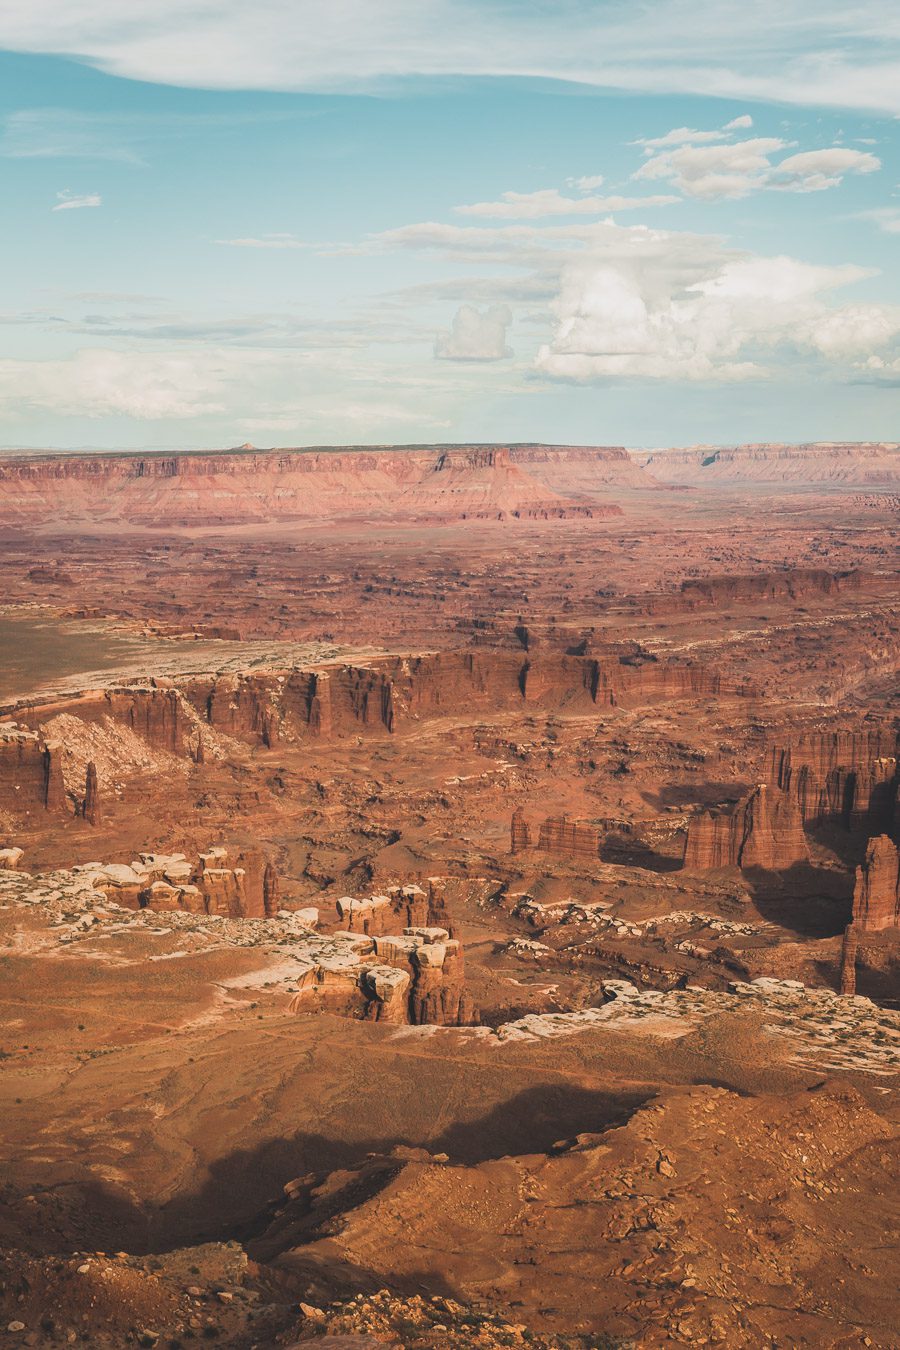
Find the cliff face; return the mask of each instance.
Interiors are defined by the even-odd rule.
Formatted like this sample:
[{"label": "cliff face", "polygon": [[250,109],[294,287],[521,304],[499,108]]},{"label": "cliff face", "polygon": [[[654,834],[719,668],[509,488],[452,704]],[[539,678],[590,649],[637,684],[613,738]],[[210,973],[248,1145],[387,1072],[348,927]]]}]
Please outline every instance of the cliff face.
[{"label": "cliff face", "polygon": [[870,839],[863,864],[857,869],[853,903],[852,927],[859,931],[878,931],[883,929],[900,927],[900,852],[888,836],[881,835]]},{"label": "cliff face", "polygon": [[0,725],[0,804],[16,815],[28,815],[35,811],[66,812],[67,806],[61,763],[61,747],[55,742],[48,742],[39,734],[13,723]]},{"label": "cliff face", "polygon": [[761,784],[737,803],[733,811],[725,814],[703,813],[692,821],[688,829],[683,866],[689,870],[710,870],[733,866],[744,868],[756,867],[774,871],[783,870],[809,858],[802,818],[795,802],[787,795]]},{"label": "cliff face", "polygon": [[193,677],[87,693],[17,708],[16,715],[34,728],[64,712],[89,723],[118,722],[137,732],[153,749],[203,758],[203,726],[266,746],[310,736],[327,739],[353,735],[386,735],[427,718],[465,714],[481,707],[492,710],[516,709],[527,703],[546,708],[653,704],[667,699],[753,696],[751,687],[728,683],[710,668],[651,662],[636,666],[616,659],[505,649],[474,648],[405,658],[389,657],[363,665],[340,664],[313,670],[293,669],[237,675]]},{"label": "cliff face", "polygon": [[536,847],[541,851],[559,853],[575,858],[594,859],[598,858],[601,839],[599,828],[586,822],[570,820],[567,816],[546,818],[540,825]]},{"label": "cliff face", "polygon": [[610,488],[655,485],[620,447],[463,446],[280,451],[169,455],[61,455],[27,456],[0,460],[0,523],[76,528],[109,521],[151,528],[296,520],[379,518],[401,522],[620,514],[620,508],[608,498]]},{"label": "cliff face", "polygon": [[654,452],[638,461],[661,482],[685,484],[768,482],[879,484],[894,485],[900,482],[900,446],[896,443],[752,444],[732,447],[704,446]]},{"label": "cliff face", "polygon": [[864,730],[828,732],[800,738],[789,746],[772,748],[767,767],[767,782],[789,794],[797,803],[805,823],[834,819],[845,825],[864,823],[872,829],[884,828],[890,825],[897,793],[898,767],[898,732],[892,727],[881,726]]}]

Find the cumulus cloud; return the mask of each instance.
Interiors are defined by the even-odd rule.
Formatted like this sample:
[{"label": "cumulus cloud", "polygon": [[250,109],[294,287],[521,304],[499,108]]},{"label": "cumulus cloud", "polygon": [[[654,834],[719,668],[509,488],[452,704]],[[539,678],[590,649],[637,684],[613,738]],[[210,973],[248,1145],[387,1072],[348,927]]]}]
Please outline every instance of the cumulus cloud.
[{"label": "cumulus cloud", "polygon": [[50,210],[55,211],[88,208],[94,208],[102,205],[102,199],[100,195],[95,193],[78,195],[66,190],[57,193],[57,202]]},{"label": "cumulus cloud", "polygon": [[506,304],[493,305],[482,312],[470,304],[463,304],[456,312],[449,331],[441,334],[436,339],[434,351],[437,358],[445,360],[490,362],[509,358],[514,354],[507,343],[507,331],[512,321],[512,312]]},{"label": "cumulus cloud", "polygon": [[[658,150],[632,176],[637,181],[666,181],[686,196],[710,200],[719,198],[738,199],[758,190],[775,189],[803,192],[817,191],[838,186],[847,174],[869,174],[881,168],[881,161],[872,153],[835,146],[826,149],[795,153],[773,164],[772,157],[789,146],[781,138],[757,137],[734,141],[721,141],[717,132],[714,144],[679,144],[673,149]],[[656,144],[661,145],[667,138],[659,138]]]},{"label": "cumulus cloud", "polygon": [[603,175],[583,175],[579,177],[570,177],[565,180],[566,186],[577,189],[582,192],[591,192],[601,187],[605,180]]},{"label": "cumulus cloud", "polygon": [[657,261],[635,269],[586,260],[567,266],[555,306],[557,325],[553,340],[540,348],[536,369],[553,378],[582,382],[620,378],[707,381],[732,381],[763,377],[774,369],[777,352],[815,353],[828,359],[859,363],[900,335],[900,307],[852,304],[830,308],[825,298],[829,292],[862,279],[868,274],[855,266],[817,267],[786,257],[712,257],[705,263],[699,255],[695,261],[696,279],[686,285]]},{"label": "cumulus cloud", "polygon": [[[499,200],[462,205],[455,208],[456,213],[466,216],[499,219],[534,219],[553,216],[588,215],[666,205],[677,202],[678,198],[671,195],[654,195],[642,197],[629,197],[620,195],[569,197],[563,195],[556,189],[542,189],[528,193],[509,191],[502,193]],[[589,182],[594,180],[583,179],[579,182]]]},{"label": "cumulus cloud", "polygon": [[842,0],[756,0],[654,0],[652,7],[585,0],[559,0],[553,5],[512,5],[503,0],[344,0],[339,6],[326,0],[260,0],[251,8],[242,0],[104,0],[72,5],[71,0],[30,0],[29,4],[0,6],[0,47],[8,50],[70,55],[125,78],[190,87],[335,91],[367,89],[409,77],[472,76],[526,76],[657,93],[685,93],[900,112],[900,35],[892,0],[860,0],[850,9]]}]

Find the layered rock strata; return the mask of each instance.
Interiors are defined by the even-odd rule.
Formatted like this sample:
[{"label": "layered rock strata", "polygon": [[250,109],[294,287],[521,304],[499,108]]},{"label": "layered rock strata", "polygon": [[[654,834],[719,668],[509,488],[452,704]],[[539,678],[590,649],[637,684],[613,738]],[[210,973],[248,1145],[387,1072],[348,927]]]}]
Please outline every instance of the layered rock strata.
[{"label": "layered rock strata", "polygon": [[766,778],[769,783],[792,796],[797,803],[805,823],[835,821],[846,825],[863,824],[871,828],[884,828],[890,825],[897,798],[900,739],[894,726],[882,724],[871,728],[813,733],[799,738],[788,746],[774,747],[769,754]]},{"label": "layered rock strata", "polygon": [[900,927],[900,851],[888,836],[880,835],[869,840],[864,862],[857,869],[853,900],[852,925],[858,932],[875,931]]},{"label": "layered rock strata", "polygon": [[692,820],[688,828],[683,865],[688,870],[711,870],[728,867],[753,868],[780,871],[808,860],[809,854],[801,814],[795,801],[786,794],[760,784],[737,803],[732,811],[725,813],[704,812]]},{"label": "layered rock strata", "polygon": [[36,811],[64,812],[67,808],[61,757],[61,747],[58,742],[45,740],[41,734],[12,722],[0,722],[0,804],[19,815],[28,815]]},{"label": "layered rock strata", "polygon": [[143,853],[129,864],[90,863],[73,868],[74,872],[87,874],[96,888],[105,892],[108,898],[121,906],[132,909],[147,908],[157,911],[180,911],[234,918],[260,918],[270,916],[277,906],[277,873],[256,849],[230,853],[225,847],[216,847],[203,854],[193,864],[181,853],[171,855]]}]

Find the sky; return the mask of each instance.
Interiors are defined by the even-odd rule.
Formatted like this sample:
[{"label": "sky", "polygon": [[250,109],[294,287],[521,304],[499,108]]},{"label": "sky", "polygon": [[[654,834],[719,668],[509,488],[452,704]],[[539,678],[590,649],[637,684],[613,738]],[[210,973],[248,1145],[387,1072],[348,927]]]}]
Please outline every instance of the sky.
[{"label": "sky", "polygon": [[0,445],[110,448],[506,441],[655,446],[771,440],[900,440],[900,10],[892,0],[780,0],[355,0],[19,0],[0,6]]}]

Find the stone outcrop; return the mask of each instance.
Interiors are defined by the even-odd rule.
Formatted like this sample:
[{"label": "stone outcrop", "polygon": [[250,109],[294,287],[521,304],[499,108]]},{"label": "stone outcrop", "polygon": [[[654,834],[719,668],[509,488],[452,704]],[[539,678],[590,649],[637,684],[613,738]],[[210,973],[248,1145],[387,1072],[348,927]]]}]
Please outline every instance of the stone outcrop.
[{"label": "stone outcrop", "polygon": [[600,830],[595,826],[583,821],[573,820],[566,816],[546,818],[540,825],[536,846],[539,851],[561,854],[575,858],[594,859],[598,857],[601,838]]},{"label": "stone outcrop", "polygon": [[858,932],[877,931],[900,926],[900,851],[888,836],[880,835],[869,840],[864,863],[857,869],[853,903],[852,925]]},{"label": "stone outcrop", "polygon": [[704,812],[692,820],[688,829],[683,864],[687,870],[712,870],[726,867],[757,868],[779,871],[808,860],[809,854],[801,815],[796,803],[791,797],[761,783],[737,803],[732,811],[724,813]]},{"label": "stone outcrop", "polygon": [[855,924],[851,923],[845,931],[842,943],[840,975],[840,992],[842,996],[851,997],[856,994],[856,966],[859,943],[859,933]]},{"label": "stone outcrop", "polygon": [[100,823],[100,804],[98,775],[96,765],[92,760],[87,764],[85,780],[85,791],[81,811],[83,818],[94,827]]},{"label": "stone outcrop", "polygon": [[296,979],[297,991],[290,1005],[293,1012],[333,1011],[359,1016],[363,1019],[413,1024],[466,1025],[474,1021],[474,1010],[465,989],[462,945],[439,927],[410,927],[400,934],[373,936],[341,931],[320,940],[320,945]]},{"label": "stone outcrop", "polygon": [[792,796],[798,805],[805,823],[837,822],[847,826],[861,824],[876,830],[890,826],[897,796],[900,741],[896,727],[883,725],[856,730],[827,731],[800,737],[786,747],[773,747],[768,758],[767,782]]},{"label": "stone outcrop", "polygon": [[517,808],[512,815],[510,830],[510,853],[515,854],[531,848],[531,832],[529,824],[525,820],[524,814],[521,808]]},{"label": "stone outcrop", "polygon": [[61,747],[57,742],[45,740],[42,735],[10,721],[0,723],[0,805],[17,815],[29,815],[34,811],[66,812],[68,808],[62,770]]},{"label": "stone outcrop", "polygon": [[277,872],[258,850],[229,851],[222,846],[208,850],[193,864],[182,854],[141,853],[131,864],[88,864],[72,870],[90,874],[94,886],[118,904],[131,909],[148,908],[159,911],[181,911],[231,918],[262,918],[276,911],[266,908],[267,888],[271,903],[277,903]]},{"label": "stone outcrop", "polygon": [[443,904],[432,902],[432,894],[415,885],[387,887],[386,893],[363,898],[344,896],[337,900],[338,925],[341,930],[375,936],[399,934],[409,929],[425,929],[444,917]]}]

